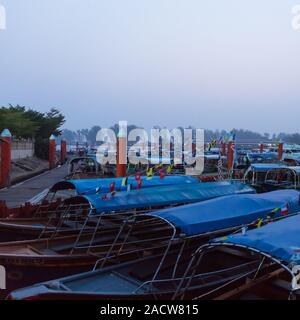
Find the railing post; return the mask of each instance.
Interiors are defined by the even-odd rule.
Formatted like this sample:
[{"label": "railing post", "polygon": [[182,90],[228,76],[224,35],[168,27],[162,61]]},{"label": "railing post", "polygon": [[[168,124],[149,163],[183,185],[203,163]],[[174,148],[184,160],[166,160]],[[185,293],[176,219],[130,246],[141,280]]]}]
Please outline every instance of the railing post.
[{"label": "railing post", "polygon": [[55,164],[56,156],[56,144],[54,135],[51,135],[49,139],[49,169],[51,169],[55,168],[56,162]]},{"label": "railing post", "polygon": [[229,142],[228,145],[228,173],[230,178],[231,176],[231,175],[233,167],[234,153],[234,149],[233,151],[234,144],[231,142]]},{"label": "railing post", "polygon": [[278,160],[282,160],[283,156],[283,143],[279,143],[278,148]]},{"label": "railing post", "polygon": [[260,153],[263,153],[264,149],[264,144],[262,143],[260,143]]},{"label": "railing post", "polygon": [[10,185],[10,180],[11,160],[11,150],[12,136],[9,130],[8,129],[4,129],[1,134],[0,137],[1,151],[1,155],[0,162],[1,160],[0,173],[0,188],[7,187]]},{"label": "railing post", "polygon": [[65,140],[61,140],[61,158],[60,160],[61,164],[64,164],[66,159],[66,142]]},{"label": "railing post", "polygon": [[116,176],[119,177],[124,177],[126,176],[127,166],[127,135],[125,131],[120,128],[118,136],[117,145],[117,165]]}]

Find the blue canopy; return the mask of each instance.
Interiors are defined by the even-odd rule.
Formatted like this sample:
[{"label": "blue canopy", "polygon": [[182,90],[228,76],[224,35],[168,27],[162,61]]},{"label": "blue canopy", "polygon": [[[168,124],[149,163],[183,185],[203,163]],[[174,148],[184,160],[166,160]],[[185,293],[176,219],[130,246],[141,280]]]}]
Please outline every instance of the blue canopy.
[{"label": "blue canopy", "polygon": [[[220,159],[220,155],[216,154],[206,154],[204,157],[205,159],[210,160],[216,160]],[[221,156],[221,159],[226,159],[226,158],[225,156]]]},{"label": "blue canopy", "polygon": [[299,198],[300,193],[295,190],[281,190],[262,194],[232,195],[221,197],[203,202],[155,212],[151,215],[163,218],[182,230],[187,236],[191,236],[208,232],[212,232],[228,228],[249,224],[260,218],[265,218],[275,209],[279,209],[275,216],[281,216],[281,209],[288,204],[289,213],[300,211]]},{"label": "blue canopy", "polygon": [[113,197],[109,194],[109,199],[103,200],[103,194],[94,194],[71,198],[65,201],[67,203],[80,203],[87,202],[96,208],[97,213],[125,210],[136,208],[142,208],[162,206],[191,203],[202,201],[230,194],[255,193],[254,189],[248,185],[237,182],[231,182],[225,181],[223,182],[212,182],[202,183],[182,184],[165,186],[161,186],[137,190],[117,192]]},{"label": "blue canopy", "polygon": [[[115,182],[115,191],[127,190],[127,186],[122,186],[122,182],[123,178],[102,178],[100,179],[90,179],[68,180],[64,180],[57,183],[52,187],[50,191],[55,192],[59,190],[74,189],[78,195],[85,194],[94,194],[99,186],[101,188],[100,193],[106,193],[110,191],[110,186],[112,182]],[[190,176],[179,175],[177,176],[166,176],[162,179],[158,176],[153,176],[152,179],[147,179],[146,175],[141,177],[142,181],[142,188],[146,188],[156,186],[170,185],[199,183],[199,180],[197,178]],[[135,178],[134,176],[128,177],[128,184],[132,184],[135,189],[138,183]]]},{"label": "blue canopy", "polygon": [[290,169],[290,167],[282,164],[266,163],[261,163],[257,164],[251,164],[251,169],[255,171],[265,171],[281,169]]},{"label": "blue canopy", "polygon": [[241,234],[233,235],[223,239],[216,239],[217,242],[232,243],[249,247],[270,255],[287,263],[292,265],[300,263],[300,215],[296,215],[267,225],[257,229],[251,230],[242,235]]},{"label": "blue canopy", "polygon": [[259,159],[278,159],[278,153],[274,152],[271,152],[267,153],[248,153],[247,155],[250,160]]}]

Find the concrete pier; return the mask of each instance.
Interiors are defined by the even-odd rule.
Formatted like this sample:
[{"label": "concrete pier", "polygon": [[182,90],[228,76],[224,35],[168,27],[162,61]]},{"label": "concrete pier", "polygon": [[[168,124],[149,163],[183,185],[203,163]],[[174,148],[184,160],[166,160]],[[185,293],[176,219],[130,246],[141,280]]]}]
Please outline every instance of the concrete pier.
[{"label": "concrete pier", "polygon": [[67,165],[62,166],[46,172],[40,175],[5,189],[0,190],[0,200],[5,200],[8,207],[15,207],[20,205],[31,199],[40,193],[49,188],[54,184],[65,177],[67,174]]}]

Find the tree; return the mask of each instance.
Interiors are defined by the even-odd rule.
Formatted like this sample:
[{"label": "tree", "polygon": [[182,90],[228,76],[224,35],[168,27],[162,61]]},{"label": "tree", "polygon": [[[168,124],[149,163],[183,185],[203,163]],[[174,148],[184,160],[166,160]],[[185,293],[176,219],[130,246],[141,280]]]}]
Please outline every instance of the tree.
[{"label": "tree", "polygon": [[88,132],[87,136],[87,140],[91,145],[95,145],[96,143],[96,137],[99,130],[101,130],[101,127],[99,126],[93,126]]},{"label": "tree", "polygon": [[65,118],[59,110],[52,108],[48,113],[42,113],[19,105],[15,106],[10,105],[7,107],[0,107],[0,130],[7,128],[9,129],[14,137],[21,138],[35,138],[35,148],[37,156],[47,159],[48,155],[48,143],[49,137],[53,134],[59,136],[61,133],[60,127],[65,123]]},{"label": "tree", "polygon": [[26,114],[24,107],[18,106],[14,107],[10,105],[9,108],[1,107],[0,110],[0,127],[1,131],[6,128],[7,128],[11,131],[12,135],[18,138],[34,138],[39,128],[39,124],[37,123]]}]

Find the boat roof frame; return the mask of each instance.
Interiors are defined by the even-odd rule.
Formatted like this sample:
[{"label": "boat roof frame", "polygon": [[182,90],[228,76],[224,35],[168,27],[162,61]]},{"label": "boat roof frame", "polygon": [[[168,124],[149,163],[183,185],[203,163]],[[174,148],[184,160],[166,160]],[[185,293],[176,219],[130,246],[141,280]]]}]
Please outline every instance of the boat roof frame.
[{"label": "boat roof frame", "polygon": [[[226,242],[219,241],[217,242],[213,242],[200,246],[195,252],[190,265],[191,266],[196,257],[200,255],[200,261],[208,251],[220,247],[230,247],[237,248],[256,253],[260,255],[261,257],[266,258],[270,260],[282,268],[290,275],[291,279],[291,285],[290,294],[292,294],[300,289],[300,281],[299,275],[295,274],[290,266],[285,263],[281,260],[265,252],[250,246]],[[261,267],[261,263],[256,271],[258,272]],[[216,288],[214,291],[218,290],[220,288]]]}]

